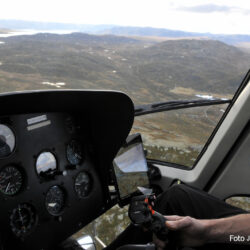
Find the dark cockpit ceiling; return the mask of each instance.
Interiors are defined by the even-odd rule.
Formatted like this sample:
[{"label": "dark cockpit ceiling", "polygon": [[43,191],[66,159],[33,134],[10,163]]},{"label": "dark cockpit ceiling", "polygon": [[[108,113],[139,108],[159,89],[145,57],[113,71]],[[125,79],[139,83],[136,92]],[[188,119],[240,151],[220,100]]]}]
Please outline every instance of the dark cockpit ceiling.
[{"label": "dark cockpit ceiling", "polygon": [[1,212],[0,217],[1,243],[5,249],[13,249],[18,246],[27,249],[50,249],[77,231],[107,209],[111,204],[108,188],[108,177],[112,160],[126,138],[131,128],[133,121],[134,109],[132,101],[123,93],[108,91],[81,91],[67,90],[65,91],[41,91],[1,94],[0,99],[1,110],[0,119],[1,142],[0,149],[0,190]]}]

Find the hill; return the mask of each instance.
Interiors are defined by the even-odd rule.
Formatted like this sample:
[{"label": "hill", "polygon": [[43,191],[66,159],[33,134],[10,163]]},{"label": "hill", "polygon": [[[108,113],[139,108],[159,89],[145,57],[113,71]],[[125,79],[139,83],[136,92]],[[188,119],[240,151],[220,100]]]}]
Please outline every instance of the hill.
[{"label": "hill", "polygon": [[216,40],[229,44],[235,45],[244,42],[250,42],[250,35],[244,34],[246,35],[236,34],[229,35],[221,34],[204,33],[192,32],[186,32],[184,31],[159,28],[145,27],[127,27],[115,26],[105,30],[100,29],[98,33],[103,34],[110,34],[124,36],[134,36],[155,37],[178,38],[188,38],[192,37],[194,38],[196,37],[206,39]]},{"label": "hill", "polygon": [[[17,90],[59,88],[86,89],[110,89],[124,91],[132,98],[135,104],[139,104],[180,99],[197,99],[197,95],[210,95],[220,98],[231,98],[235,92],[249,68],[250,62],[249,54],[243,52],[235,47],[214,40],[176,40],[157,43],[146,40],[138,40],[126,37],[120,37],[112,35],[90,35],[78,33],[68,35],[40,34],[29,36],[17,36],[0,39],[0,92]],[[192,166],[196,158],[228,105],[223,104],[218,106],[188,109],[137,117],[134,124],[134,132],[139,132],[143,134],[144,142],[148,152],[148,157],[165,161],[176,162],[188,166]]]},{"label": "hill", "polygon": [[[114,27],[110,27],[110,29],[102,30],[100,30],[100,33],[106,34],[110,34],[126,36],[146,36],[165,37],[196,37],[201,35],[200,33],[190,32],[189,32],[174,30],[160,28],[144,27],[126,27],[116,26]],[[204,36],[207,34],[201,34]]]},{"label": "hill", "polygon": [[152,82],[152,84],[156,83],[154,90],[158,90],[159,93],[166,93],[166,88],[169,90],[174,87],[179,86],[186,88],[190,88],[206,92],[211,92],[216,91],[217,93],[230,94],[234,93],[240,81],[250,66],[249,56],[233,46],[229,46],[219,41],[206,40],[178,40],[174,41],[166,41],[142,50],[139,50],[126,56],[136,58],[137,62],[135,72],[143,78],[145,82]]},{"label": "hill", "polygon": [[[79,33],[74,33],[69,35],[41,34],[30,36],[19,36],[0,39],[4,43],[0,44],[0,59],[1,91],[63,87],[84,89],[89,88],[115,89],[124,91],[130,95],[136,103],[152,102],[180,98],[193,98],[194,96],[183,95],[173,90],[177,87],[181,87],[185,89],[192,89],[195,93],[199,91],[207,93],[214,93],[225,95],[234,93],[241,80],[249,68],[250,60],[246,54],[236,48],[217,41],[197,40],[190,40],[168,41],[157,44],[125,37],[121,37],[110,35],[91,35]],[[54,85],[58,82],[66,85]]]}]

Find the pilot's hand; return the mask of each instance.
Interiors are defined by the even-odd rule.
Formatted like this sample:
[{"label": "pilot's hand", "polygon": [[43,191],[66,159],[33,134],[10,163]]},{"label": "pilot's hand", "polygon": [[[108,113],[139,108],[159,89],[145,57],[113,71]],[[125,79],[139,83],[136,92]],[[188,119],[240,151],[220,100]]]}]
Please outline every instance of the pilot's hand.
[{"label": "pilot's hand", "polygon": [[[200,246],[206,243],[206,226],[205,221],[192,218],[193,217],[184,216],[186,217],[178,216],[165,216],[166,220],[167,218],[166,225],[170,231],[175,231],[176,244],[179,246],[192,247]],[[160,240],[155,236],[153,236],[153,240],[156,245],[158,250],[162,250],[166,247],[167,243]]]}]

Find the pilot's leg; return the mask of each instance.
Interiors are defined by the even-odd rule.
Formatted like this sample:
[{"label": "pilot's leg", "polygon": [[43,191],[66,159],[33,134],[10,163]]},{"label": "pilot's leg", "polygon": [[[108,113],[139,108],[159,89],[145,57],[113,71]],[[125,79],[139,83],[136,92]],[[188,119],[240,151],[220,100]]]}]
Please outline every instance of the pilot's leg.
[{"label": "pilot's leg", "polygon": [[[155,204],[155,210],[159,212],[164,215],[171,215],[190,216],[199,219],[212,219],[225,217],[239,214],[248,212],[232,206],[219,199],[204,192],[198,189],[189,186],[187,185],[181,184],[179,185],[174,185],[157,197]],[[110,250],[117,249],[119,246],[127,244],[144,244],[152,241],[152,236],[149,232],[145,232],[140,228],[131,225],[106,249]],[[220,249],[243,249],[246,247],[227,245],[220,245]],[[211,244],[208,248],[206,246],[199,249],[216,249],[217,249],[215,244],[214,248]]]},{"label": "pilot's leg", "polygon": [[231,216],[236,215],[242,213],[247,213],[247,212],[239,208],[234,207],[215,197],[204,192],[200,190],[184,184],[176,185],[171,187],[166,191],[161,194],[157,199],[155,206],[155,210],[159,212],[164,215],[170,215],[189,216],[193,217],[197,219],[213,219]]},{"label": "pilot's leg", "polygon": [[[184,184],[174,185],[164,192],[158,197],[155,205],[155,209],[159,212],[165,215],[169,215],[190,216],[199,219],[213,219],[226,217],[244,213],[248,213],[246,211],[232,206],[223,201],[200,190]],[[228,250],[232,250],[249,249],[249,246],[238,245],[228,244],[210,244],[194,249],[206,250],[213,249]]]}]

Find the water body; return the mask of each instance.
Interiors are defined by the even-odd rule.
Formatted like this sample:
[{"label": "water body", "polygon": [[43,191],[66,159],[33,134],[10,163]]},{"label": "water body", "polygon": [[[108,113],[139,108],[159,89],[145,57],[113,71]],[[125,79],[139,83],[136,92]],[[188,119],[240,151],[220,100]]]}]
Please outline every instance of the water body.
[{"label": "water body", "polygon": [[70,30],[17,30],[19,31],[15,31],[5,34],[0,34],[0,37],[4,38],[8,37],[24,35],[34,35],[39,33],[43,33],[60,34],[70,34],[78,31]]},{"label": "water body", "polygon": [[43,85],[47,85],[54,86],[58,88],[62,88],[60,87],[67,85],[65,83],[61,82],[56,83],[48,82],[42,82]]},{"label": "water body", "polygon": [[197,94],[194,96],[201,98],[210,100],[214,100],[214,97],[210,95],[203,95]]},{"label": "water body", "polygon": [[[211,95],[205,95],[197,94],[194,96],[201,98],[209,100],[214,100],[218,98],[215,98]],[[219,98],[222,100],[229,100],[226,98]]]}]

